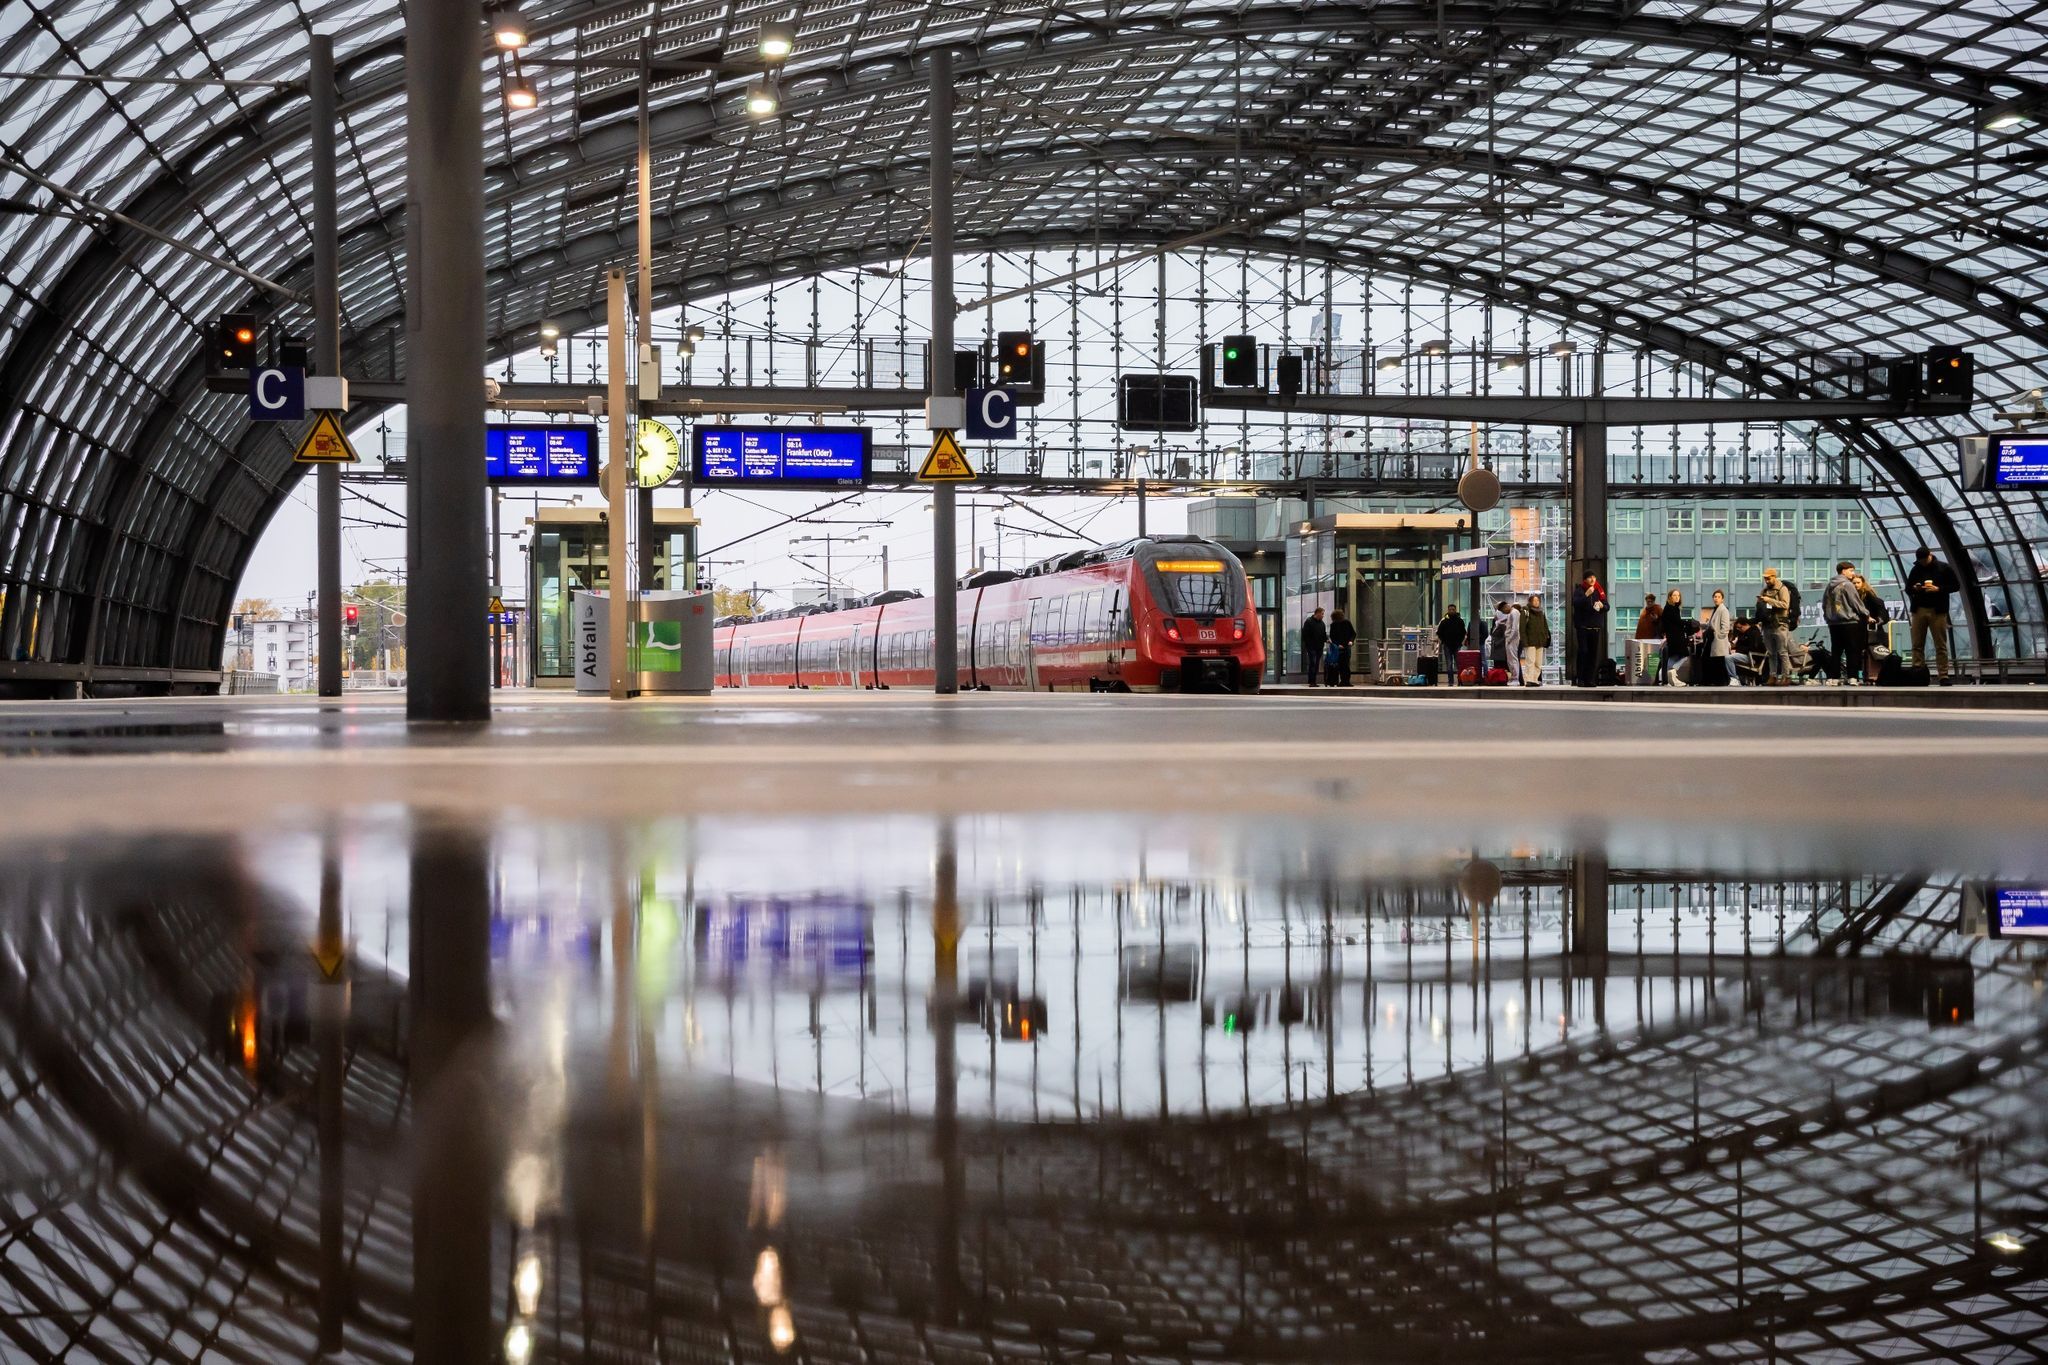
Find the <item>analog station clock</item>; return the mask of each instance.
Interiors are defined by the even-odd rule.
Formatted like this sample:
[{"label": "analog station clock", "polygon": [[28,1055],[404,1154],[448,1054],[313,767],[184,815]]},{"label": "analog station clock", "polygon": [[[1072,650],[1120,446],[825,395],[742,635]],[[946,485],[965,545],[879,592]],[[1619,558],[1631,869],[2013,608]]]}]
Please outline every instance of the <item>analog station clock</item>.
[{"label": "analog station clock", "polygon": [[682,453],[679,437],[669,425],[651,418],[643,418],[638,423],[635,436],[635,475],[638,486],[649,488],[661,486],[673,478],[680,468]]}]

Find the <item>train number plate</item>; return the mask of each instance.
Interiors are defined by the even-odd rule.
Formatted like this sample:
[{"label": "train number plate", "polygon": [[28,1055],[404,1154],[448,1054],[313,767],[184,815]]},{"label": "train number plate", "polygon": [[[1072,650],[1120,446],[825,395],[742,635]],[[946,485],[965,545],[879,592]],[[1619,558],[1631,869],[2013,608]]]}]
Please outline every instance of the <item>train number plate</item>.
[{"label": "train number plate", "polygon": [[1214,641],[1217,637],[1217,632],[1213,629],[1199,629],[1197,635],[1198,639],[1206,641]]}]

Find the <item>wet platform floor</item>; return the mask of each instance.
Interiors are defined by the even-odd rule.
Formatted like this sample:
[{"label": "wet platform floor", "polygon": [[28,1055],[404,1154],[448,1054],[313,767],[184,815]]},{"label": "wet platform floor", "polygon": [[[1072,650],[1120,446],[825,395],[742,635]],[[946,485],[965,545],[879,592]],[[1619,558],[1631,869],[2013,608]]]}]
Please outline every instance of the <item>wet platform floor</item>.
[{"label": "wet platform floor", "polygon": [[1503,712],[1481,701],[787,696],[619,706],[523,695],[486,732],[410,729],[388,701],[333,708],[293,699],[0,708],[0,1014],[9,1234],[0,1253],[0,1358],[280,1360],[334,1346],[345,1360],[858,1361],[2017,1359],[2042,1350],[2048,1213],[2048,863],[2043,721],[1915,712],[1739,715],[1600,705]]}]

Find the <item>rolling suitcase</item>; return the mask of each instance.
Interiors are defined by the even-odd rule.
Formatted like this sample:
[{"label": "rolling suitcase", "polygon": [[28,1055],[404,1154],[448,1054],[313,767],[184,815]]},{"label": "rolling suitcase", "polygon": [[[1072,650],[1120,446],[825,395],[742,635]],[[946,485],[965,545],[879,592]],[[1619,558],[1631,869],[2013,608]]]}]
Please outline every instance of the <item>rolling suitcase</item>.
[{"label": "rolling suitcase", "polygon": [[1724,660],[1711,655],[1711,637],[1707,636],[1696,643],[1691,653],[1691,665],[1688,671],[1688,682],[1690,686],[1703,687],[1725,686],[1729,680]]}]

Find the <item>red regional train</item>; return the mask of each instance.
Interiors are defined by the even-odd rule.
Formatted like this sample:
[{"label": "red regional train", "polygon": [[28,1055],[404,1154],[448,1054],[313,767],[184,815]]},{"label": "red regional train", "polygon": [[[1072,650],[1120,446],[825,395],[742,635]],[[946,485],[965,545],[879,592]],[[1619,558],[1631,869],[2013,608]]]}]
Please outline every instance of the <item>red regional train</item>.
[{"label": "red regional train", "polygon": [[[964,578],[958,597],[958,670],[963,689],[1255,692],[1266,657],[1245,571],[1236,557],[1212,540],[1183,536],[1142,539],[1061,555],[1020,573],[990,571]],[[831,607],[793,608],[754,618],[720,618],[715,637],[717,686],[872,688],[934,684],[934,603],[920,594],[899,589]]]}]

